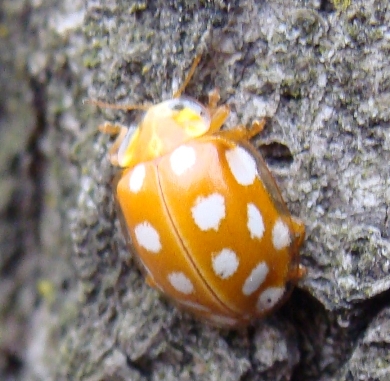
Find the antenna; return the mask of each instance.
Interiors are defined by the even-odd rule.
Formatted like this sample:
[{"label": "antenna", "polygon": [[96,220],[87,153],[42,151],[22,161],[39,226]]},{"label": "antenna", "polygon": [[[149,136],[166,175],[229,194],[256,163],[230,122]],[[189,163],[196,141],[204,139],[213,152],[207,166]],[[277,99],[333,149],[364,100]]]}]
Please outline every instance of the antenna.
[{"label": "antenna", "polygon": [[173,93],[173,98],[178,98],[184,91],[186,87],[190,81],[201,59],[201,55],[197,55],[195,59],[191,66],[191,67],[183,83],[179,88],[178,90]]},{"label": "antenna", "polygon": [[148,110],[151,106],[146,104],[141,105],[123,104],[125,105],[117,104],[113,104],[104,102],[97,100],[91,99],[87,99],[82,102],[85,104],[89,104],[94,105],[101,108],[107,108],[121,110],[129,111],[132,110]]}]

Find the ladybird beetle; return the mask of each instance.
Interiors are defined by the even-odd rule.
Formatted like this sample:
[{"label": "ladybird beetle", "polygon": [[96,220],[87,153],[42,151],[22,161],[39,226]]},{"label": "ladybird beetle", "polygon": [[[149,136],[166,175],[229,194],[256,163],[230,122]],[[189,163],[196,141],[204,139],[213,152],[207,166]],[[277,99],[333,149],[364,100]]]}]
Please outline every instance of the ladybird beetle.
[{"label": "ladybird beetle", "polygon": [[145,113],[135,130],[107,123],[99,127],[102,132],[119,135],[110,152],[111,163],[123,169],[116,182],[116,199],[132,251],[136,254],[147,275],[147,283],[175,301],[178,306],[213,325],[230,328],[248,324],[254,319],[266,315],[284,300],[291,291],[292,287],[304,274],[304,269],[299,263],[299,250],[304,238],[304,225],[290,215],[273,178],[260,154],[250,142],[251,138],[262,131],[265,121],[255,121],[249,129],[240,125],[228,130],[220,130],[229,114],[227,105],[218,106],[219,95],[216,89],[209,94],[209,104],[205,106],[193,99],[181,95],[200,60],[196,58],[184,83],[171,99],[151,106],[128,106],[112,105],[97,101],[90,101],[98,106],[122,109],[144,109]]}]

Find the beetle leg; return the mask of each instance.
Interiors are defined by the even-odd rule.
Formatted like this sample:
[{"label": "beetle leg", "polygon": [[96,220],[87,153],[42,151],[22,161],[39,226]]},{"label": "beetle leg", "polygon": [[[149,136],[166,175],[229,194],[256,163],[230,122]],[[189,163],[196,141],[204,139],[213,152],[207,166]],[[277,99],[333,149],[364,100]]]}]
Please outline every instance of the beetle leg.
[{"label": "beetle leg", "polygon": [[99,131],[104,134],[113,136],[115,135],[119,135],[122,128],[126,128],[125,127],[115,124],[113,124],[109,122],[105,122],[104,124],[98,126]]},{"label": "beetle leg", "polygon": [[248,129],[247,130],[247,136],[246,134],[247,139],[250,139],[259,134],[263,131],[266,122],[265,118],[261,118],[263,119],[253,121],[253,122],[250,128]]},{"label": "beetle leg", "polygon": [[218,133],[223,137],[230,140],[237,142],[250,139],[259,134],[264,128],[266,122],[264,118],[263,119],[254,121],[251,127],[247,128],[243,125],[239,125],[229,130],[225,130]]},{"label": "beetle leg", "polygon": [[112,165],[119,166],[118,159],[118,150],[128,131],[126,127],[119,125],[106,122],[98,127],[99,131],[105,134],[111,135],[112,136],[117,135],[117,137],[112,145],[108,151],[109,159]]},{"label": "beetle leg", "polygon": [[208,93],[209,102],[208,100],[208,107],[212,113],[217,107],[220,97],[219,90],[216,88],[212,90]]},{"label": "beetle leg", "polygon": [[211,117],[209,132],[211,134],[219,131],[225,122],[228,117],[230,113],[230,109],[228,105],[223,105],[219,107],[217,106],[220,99],[220,97],[218,89],[214,89],[208,93],[208,97],[209,99],[207,107]]},{"label": "beetle leg", "polygon": [[307,271],[306,267],[301,264],[298,265],[298,266],[293,269],[289,272],[288,277],[289,281],[295,283],[297,282],[305,276],[306,276],[307,272]]},{"label": "beetle leg", "polygon": [[208,130],[210,134],[214,133],[219,131],[225,122],[228,117],[230,113],[230,108],[226,105],[216,108],[211,114],[211,118],[209,130]]},{"label": "beetle leg", "polygon": [[[303,243],[305,236],[305,227],[302,221],[297,218],[293,217],[291,219],[293,234],[294,232],[294,241],[293,243],[295,252],[298,252]],[[299,265],[295,267],[290,271],[289,275],[289,279],[294,282],[298,281],[306,275],[307,269],[303,265],[299,264]]]},{"label": "beetle leg", "polygon": [[295,236],[295,244],[297,247],[298,248],[302,245],[305,237],[305,227],[303,223],[300,219],[293,217],[291,218],[292,226]]}]

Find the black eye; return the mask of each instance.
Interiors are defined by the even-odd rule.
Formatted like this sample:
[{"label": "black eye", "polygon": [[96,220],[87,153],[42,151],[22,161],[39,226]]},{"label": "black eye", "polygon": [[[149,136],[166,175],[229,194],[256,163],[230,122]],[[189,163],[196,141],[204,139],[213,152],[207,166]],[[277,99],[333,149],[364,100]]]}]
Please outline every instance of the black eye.
[{"label": "black eye", "polygon": [[179,102],[175,104],[174,104],[172,108],[172,110],[179,111],[183,110],[185,107],[185,105],[183,103]]},{"label": "black eye", "polygon": [[179,99],[171,99],[161,103],[163,105],[169,109],[173,111],[179,112],[187,110],[195,114],[203,120],[206,124],[210,124],[210,116],[207,109],[201,104],[195,100],[188,98],[182,97]]}]

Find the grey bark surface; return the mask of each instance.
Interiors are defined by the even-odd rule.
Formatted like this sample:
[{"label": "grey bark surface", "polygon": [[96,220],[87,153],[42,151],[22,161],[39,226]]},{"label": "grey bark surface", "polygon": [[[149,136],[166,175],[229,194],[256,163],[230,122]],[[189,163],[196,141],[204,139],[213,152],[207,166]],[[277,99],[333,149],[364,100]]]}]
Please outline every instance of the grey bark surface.
[{"label": "grey bark surface", "polygon": [[[390,270],[390,7],[387,0],[339,2],[313,1],[173,1],[75,0],[70,1],[4,0],[0,5],[0,177],[0,380],[234,380],[249,381],[278,380],[309,381],[390,380]],[[185,94],[205,102],[208,90],[219,87],[222,101],[233,109],[226,128],[264,116],[268,118],[266,130],[255,140],[277,181],[291,213],[305,221],[307,232],[301,258],[308,271],[287,303],[272,316],[243,331],[216,330],[180,312],[146,284],[126,246],[115,212],[111,184],[115,171],[108,162],[109,137],[98,134],[97,126],[106,120],[129,125],[136,114],[97,109],[82,102],[86,97],[119,103],[159,102],[170,97],[198,53],[203,54],[201,62]]]}]

